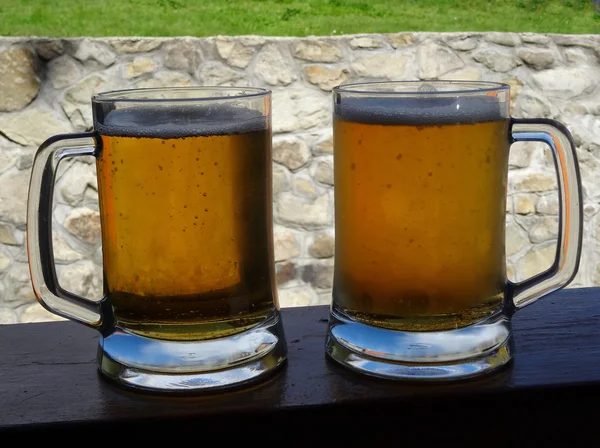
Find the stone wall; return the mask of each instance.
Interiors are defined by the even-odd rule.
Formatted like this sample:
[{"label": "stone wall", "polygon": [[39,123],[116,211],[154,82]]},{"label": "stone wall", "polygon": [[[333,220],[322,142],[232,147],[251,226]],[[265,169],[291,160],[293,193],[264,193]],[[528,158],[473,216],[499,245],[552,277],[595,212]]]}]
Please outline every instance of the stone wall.
[{"label": "stone wall", "polygon": [[[36,147],[50,135],[91,129],[90,97],[94,92],[134,87],[205,85],[259,85],[273,89],[275,251],[280,299],[283,306],[323,304],[330,301],[333,259],[333,189],[330,89],[341,82],[370,80],[455,79],[504,81],[512,86],[512,114],[517,117],[548,117],[562,120],[573,132],[581,165],[584,188],[586,225],[581,269],[572,286],[600,285],[600,203],[600,36],[485,33],[403,33],[314,38],[267,38],[259,36],[161,39],[77,39],[61,40],[0,38],[0,323],[25,322],[54,318],[36,303],[30,285],[24,241],[26,197],[32,159]],[[554,257],[558,206],[555,177],[551,156],[543,146],[519,143],[511,151],[507,224],[507,252],[510,279],[522,279],[546,268]],[[54,245],[60,282],[67,290],[96,299],[101,295],[101,249],[94,160],[78,160],[62,164],[55,194]]]}]

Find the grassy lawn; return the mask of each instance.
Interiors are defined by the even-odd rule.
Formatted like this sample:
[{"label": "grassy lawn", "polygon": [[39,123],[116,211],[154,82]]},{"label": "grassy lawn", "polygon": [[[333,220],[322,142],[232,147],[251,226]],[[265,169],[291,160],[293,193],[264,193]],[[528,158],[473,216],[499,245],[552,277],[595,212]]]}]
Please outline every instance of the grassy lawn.
[{"label": "grassy lawn", "polygon": [[293,36],[412,31],[497,31],[563,33],[600,33],[600,14],[589,0],[301,0],[0,0],[0,35],[71,36],[177,36],[237,35],[252,34]]}]

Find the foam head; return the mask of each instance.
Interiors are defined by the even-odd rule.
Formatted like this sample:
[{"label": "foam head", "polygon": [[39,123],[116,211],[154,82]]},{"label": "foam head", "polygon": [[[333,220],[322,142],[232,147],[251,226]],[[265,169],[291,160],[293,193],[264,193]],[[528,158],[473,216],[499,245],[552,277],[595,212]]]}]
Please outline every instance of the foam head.
[{"label": "foam head", "polygon": [[266,130],[268,126],[268,118],[259,112],[248,108],[219,104],[220,105],[166,106],[136,106],[110,110],[106,112],[102,110],[102,116],[96,111],[94,126],[99,133],[104,135],[155,138],[176,138],[197,136],[228,135]]},{"label": "foam head", "polygon": [[460,96],[456,97],[444,96],[420,97],[395,96],[381,97],[374,96],[364,97],[359,96],[342,98],[334,105],[334,119],[369,124],[396,125],[414,125],[419,126],[453,124],[476,123],[503,120],[507,118],[507,104],[492,96],[476,95],[478,96]]}]

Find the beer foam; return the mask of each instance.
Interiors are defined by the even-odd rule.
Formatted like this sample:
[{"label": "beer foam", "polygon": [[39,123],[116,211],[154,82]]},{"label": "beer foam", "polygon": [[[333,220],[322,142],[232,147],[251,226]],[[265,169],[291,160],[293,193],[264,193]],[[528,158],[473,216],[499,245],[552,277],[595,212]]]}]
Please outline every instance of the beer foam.
[{"label": "beer foam", "polygon": [[164,139],[201,136],[241,134],[256,131],[265,131],[268,127],[268,118],[256,110],[228,105],[221,104],[212,106],[164,106],[132,107],[110,110],[102,121],[97,115],[94,120],[94,128],[102,135],[130,137],[160,138]]},{"label": "beer foam", "polygon": [[503,120],[507,118],[506,102],[499,102],[496,97],[480,96],[464,96],[460,97],[390,97],[380,98],[376,97],[362,98],[358,97],[341,99],[341,102],[334,106],[335,119],[366,124],[405,125],[439,125],[477,123]]}]

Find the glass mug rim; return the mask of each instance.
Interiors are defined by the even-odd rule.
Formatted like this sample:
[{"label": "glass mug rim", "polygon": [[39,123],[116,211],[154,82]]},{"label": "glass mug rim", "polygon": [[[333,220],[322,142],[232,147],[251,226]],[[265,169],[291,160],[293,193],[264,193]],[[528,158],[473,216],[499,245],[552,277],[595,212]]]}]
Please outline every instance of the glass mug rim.
[{"label": "glass mug rim", "polygon": [[[226,101],[236,101],[242,99],[249,99],[269,96],[273,92],[269,89],[257,87],[209,86],[183,86],[181,87],[166,87],[144,88],[122,89],[99,92],[91,97],[93,103],[127,102],[136,103],[159,103],[215,101],[223,102]],[[196,93],[192,96],[178,97],[177,94],[185,94],[187,93]]]},{"label": "glass mug rim", "polygon": [[[494,93],[510,90],[510,85],[505,83],[489,81],[445,80],[410,80],[408,81],[372,81],[342,84],[332,89],[334,93],[340,93],[356,95],[383,96],[402,96],[425,97],[468,94],[477,94],[475,95]],[[418,86],[429,86],[435,90],[418,90]]]}]

